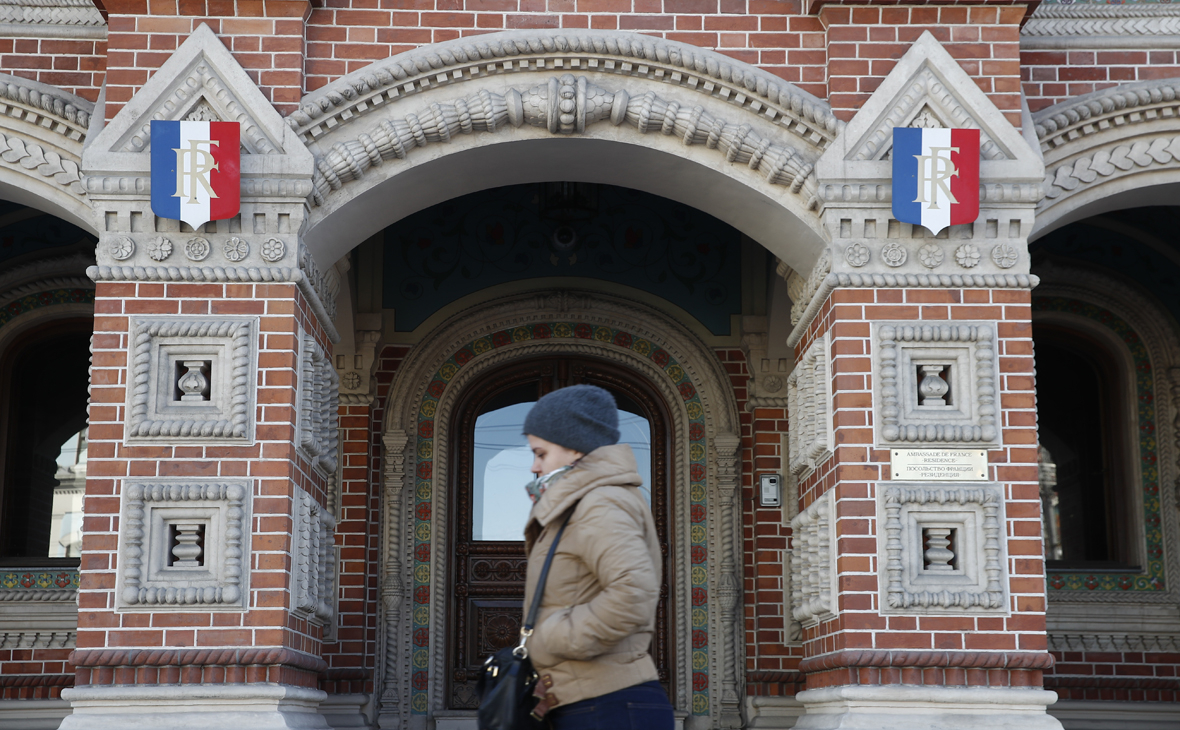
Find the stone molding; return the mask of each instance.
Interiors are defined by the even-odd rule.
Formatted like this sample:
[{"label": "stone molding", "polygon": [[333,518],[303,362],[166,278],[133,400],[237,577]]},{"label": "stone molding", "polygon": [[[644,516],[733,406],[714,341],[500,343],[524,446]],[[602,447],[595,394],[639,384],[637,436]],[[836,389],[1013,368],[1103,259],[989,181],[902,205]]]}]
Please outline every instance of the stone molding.
[{"label": "stone molding", "polygon": [[791,604],[793,617],[806,629],[837,617],[837,573],[835,563],[836,532],[835,527],[835,490],[829,490],[791,520],[794,547],[791,557]]},{"label": "stone molding", "polygon": [[1048,647],[1050,651],[1071,652],[1117,652],[1180,653],[1180,635],[1148,634],[1141,635],[1125,634],[1101,634],[1083,633],[1073,634],[1067,633],[1063,634],[1049,633],[1048,638]]},{"label": "stone molding", "polygon": [[8,590],[0,591],[0,602],[76,602],[78,592],[73,587],[64,589],[38,589]]},{"label": "stone molding", "polygon": [[1180,135],[1176,135],[1175,120],[1180,114],[1180,79],[1131,83],[1098,91],[1051,106],[1034,114],[1035,128],[1045,160],[1045,198],[1037,207],[1036,233],[1050,230],[1056,222],[1081,207],[1110,195],[1139,187],[1180,182]]},{"label": "stone molding", "polygon": [[[0,72],[0,114],[46,128],[67,139],[80,144],[85,141],[94,103],[50,85]],[[79,0],[91,6],[88,0]]]},{"label": "stone molding", "polygon": [[335,568],[334,531],[336,519],[302,488],[296,487],[293,503],[292,590],[292,612],[322,626],[328,625],[334,619],[335,603],[333,593],[336,582]]},{"label": "stone molding", "polygon": [[[128,395],[127,442],[163,440],[228,443],[252,443],[254,434],[253,406],[255,389],[252,379],[257,347],[258,318],[209,318],[176,317],[172,318],[131,318],[130,376],[134,384]],[[174,383],[173,360],[183,356],[209,362],[212,372],[207,406],[198,403],[173,405],[171,388],[163,383]],[[195,407],[191,415],[183,413],[184,407]]]},{"label": "stone molding", "polygon": [[70,631],[32,629],[20,631],[0,631],[0,650],[25,649],[51,649],[74,648],[77,634],[76,630]]},{"label": "stone molding", "polygon": [[807,312],[809,306],[825,283],[832,269],[831,252],[830,248],[825,248],[814,267],[804,280],[792,271],[788,273],[788,289],[792,304],[790,315],[792,325],[797,326]]},{"label": "stone molding", "polygon": [[844,128],[827,103],[766,72],[717,53],[685,44],[624,31],[539,30],[512,31],[454,40],[403,53],[343,77],[306,96],[299,109],[288,116],[287,122],[309,145],[332,130],[389,103],[421,91],[493,75],[551,69],[555,72],[588,72],[650,78],[714,97],[761,115],[813,145],[825,146]]},{"label": "stone molding", "polygon": [[[1157,458],[1160,485],[1173,485],[1173,489],[1160,489],[1164,559],[1168,589],[1158,594],[1129,593],[1120,591],[1060,591],[1048,588],[1049,602],[1102,604],[1121,603],[1174,603],[1180,592],[1180,521],[1175,517],[1180,499],[1180,394],[1170,398],[1167,375],[1172,368],[1180,367],[1180,337],[1168,323],[1171,317],[1136,286],[1121,279],[1088,269],[1065,266],[1048,261],[1037,267],[1043,281],[1033,297],[1066,297],[1098,305],[1116,314],[1130,325],[1140,337],[1148,351],[1153,370],[1156,374],[1154,400],[1157,408],[1156,429]],[[1119,619],[1104,605],[1096,606],[1092,622],[1116,622],[1109,628],[1115,629]],[[1046,314],[1034,312],[1034,321]]]},{"label": "stone molding", "polygon": [[[12,30],[45,27],[57,27],[79,29],[89,29],[105,31],[106,23],[102,15],[91,0],[0,0],[0,27],[12,26]],[[99,37],[105,38],[105,32],[102,33]]]},{"label": "stone molding", "polygon": [[[401,620],[414,581],[400,557],[412,554],[414,512],[405,504],[414,494],[417,425],[419,409],[435,372],[460,348],[474,340],[505,329],[540,322],[575,320],[626,331],[666,350],[681,366],[699,394],[703,409],[708,443],[714,447],[719,436],[736,431],[738,413],[727,374],[713,351],[682,326],[637,302],[598,293],[574,292],[559,297],[536,291],[475,306],[452,317],[421,341],[404,359],[391,386],[384,428],[386,436],[385,498],[398,501],[385,507],[382,601],[383,652],[378,685],[382,687],[385,722],[409,718],[411,622]],[[598,357],[634,368],[656,388],[672,410],[673,462],[670,502],[677,519],[689,522],[689,468],[687,420],[681,395],[658,366],[631,351],[591,339],[526,340],[476,355],[448,384],[436,409],[432,479],[436,485],[448,483],[449,417],[462,390],[486,370],[516,359],[553,353]],[[673,536],[672,556],[678,567],[671,597],[675,604],[677,653],[692,657],[688,572],[692,564],[687,533],[682,530]],[[721,516],[720,471],[715,456],[710,458],[709,558],[709,590],[720,599],[720,567],[726,564],[725,552],[734,549],[726,540]],[[441,677],[445,664],[441,636],[445,635],[446,561],[435,561],[431,580],[429,676]],[[719,663],[728,628],[722,614],[722,600],[708,601],[711,714],[721,721],[723,668]],[[678,662],[672,679],[685,710],[693,691],[687,662]],[[433,494],[431,525],[447,525],[447,489],[436,489]],[[435,528],[431,540],[431,555],[446,555],[446,530]],[[442,687],[432,681],[430,712],[442,710]],[[733,535],[741,534],[735,513]],[[392,570],[401,571],[391,582]],[[733,631],[741,627],[735,617]]]},{"label": "stone molding", "polygon": [[1045,709],[1057,699],[1056,693],[1037,688],[918,686],[842,686],[803,690],[794,698],[805,706],[806,712],[793,727],[797,730],[831,730],[869,727],[875,730],[912,730],[916,728],[954,728],[958,730],[990,730],[994,728],[1020,728],[1024,730],[1062,730],[1062,724]]},{"label": "stone molding", "polygon": [[327,669],[327,662],[320,657],[283,647],[260,647],[238,648],[132,649],[78,649],[71,653],[68,661],[78,668],[125,667],[208,666],[242,667],[257,666],[284,666],[319,673]]},{"label": "stone molding", "polygon": [[324,352],[312,334],[303,333],[300,351],[299,377],[297,447],[322,475],[330,479],[337,472],[339,408],[339,377],[328,354]]},{"label": "stone molding", "polygon": [[0,306],[26,295],[54,289],[67,288],[94,289],[94,283],[85,274],[87,265],[93,263],[93,258],[81,253],[71,255],[37,260],[7,269],[0,274]]},{"label": "stone molding", "polygon": [[[525,90],[510,89],[502,95],[484,90],[473,96],[448,103],[435,103],[401,119],[386,119],[369,132],[347,141],[337,142],[318,159],[311,202],[314,207],[326,204],[329,195],[365,175],[368,169],[389,160],[405,159],[412,149],[434,143],[446,143],[459,134],[492,133],[505,128],[526,125],[547,128],[550,133],[565,135],[584,133],[587,126],[605,120],[617,127],[635,128],[641,135],[657,131],[680,138],[686,146],[701,145],[725,155],[726,162],[745,165],[764,175],[769,184],[788,187],[792,193],[799,193],[813,174],[812,164],[798,149],[755,133],[749,126],[715,116],[700,105],[688,108],[649,93],[632,98],[626,90],[608,91],[590,83],[587,77],[567,73]],[[814,200],[813,183],[803,197]]]},{"label": "stone molding", "polygon": [[[875,345],[873,355],[875,390],[874,403],[875,439],[879,447],[950,446],[996,447],[1000,445],[996,380],[997,358],[994,323],[965,321],[952,323],[876,322],[872,323]],[[923,382],[919,380],[916,367],[926,363],[942,365],[949,371],[951,403],[924,406],[920,393]]]},{"label": "stone molding", "polygon": [[1041,4],[1021,28],[1021,47],[1027,50],[1071,48],[1082,49],[1113,48],[1175,48],[1175,37],[1180,34],[1180,12],[1174,6],[1142,3],[1122,5],[1109,5],[1089,3],[1068,5],[1056,4]]},{"label": "stone molding", "polygon": [[828,354],[830,344],[826,335],[816,339],[800,359],[787,379],[787,407],[789,418],[789,469],[795,480],[802,481],[834,453],[834,440],[831,413],[832,409],[831,376]]},{"label": "stone molding", "polygon": [[[231,481],[216,483],[176,482],[143,482],[127,480],[124,487],[120,527],[117,602],[119,610],[160,611],[191,611],[196,605],[205,610],[213,608],[246,609],[248,592],[251,487],[249,482]],[[195,537],[199,524],[203,529],[203,546],[199,560],[181,560],[180,547],[172,548],[173,531],[183,532],[179,525],[191,526],[189,533]]]},{"label": "stone molding", "polygon": [[982,651],[972,652],[950,651],[888,650],[842,650],[818,656],[806,658],[800,663],[800,671],[806,673],[842,668],[874,667],[879,668],[895,667],[900,668],[951,667],[962,668],[1047,670],[1054,666],[1055,658],[1047,652],[994,652]]},{"label": "stone molding", "polygon": [[[937,484],[907,484],[887,482],[878,485],[880,497],[878,516],[884,539],[878,541],[879,559],[884,568],[885,584],[881,592],[882,614],[957,615],[980,613],[1009,613],[1006,566],[1004,496],[999,484],[960,486]],[[935,551],[932,537],[929,549],[925,548],[924,526],[935,527],[958,533],[943,550],[947,563],[944,570],[924,566],[924,559]]]}]

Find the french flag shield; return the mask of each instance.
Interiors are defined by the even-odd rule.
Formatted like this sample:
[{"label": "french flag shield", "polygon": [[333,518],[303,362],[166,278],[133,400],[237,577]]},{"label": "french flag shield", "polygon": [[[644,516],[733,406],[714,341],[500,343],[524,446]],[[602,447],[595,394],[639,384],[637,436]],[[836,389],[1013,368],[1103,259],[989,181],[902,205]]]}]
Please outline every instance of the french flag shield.
[{"label": "french flag shield", "polygon": [[975,222],[979,214],[980,133],[978,129],[955,129],[893,128],[893,215],[899,221],[923,226],[936,234],[948,226]]},{"label": "french flag shield", "polygon": [[159,217],[184,221],[195,229],[208,221],[233,218],[240,210],[240,122],[166,121],[152,120],[151,125],[151,200],[153,212]]}]

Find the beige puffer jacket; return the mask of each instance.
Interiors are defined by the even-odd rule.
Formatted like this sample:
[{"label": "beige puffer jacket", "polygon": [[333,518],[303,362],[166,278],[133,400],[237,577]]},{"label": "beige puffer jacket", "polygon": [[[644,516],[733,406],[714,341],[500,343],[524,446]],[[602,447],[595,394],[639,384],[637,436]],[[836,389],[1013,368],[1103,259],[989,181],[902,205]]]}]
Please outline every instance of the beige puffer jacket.
[{"label": "beige puffer jacket", "polygon": [[659,678],[650,650],[661,581],[661,553],[651,512],[639,489],[641,481],[630,445],[603,446],[583,457],[573,469],[550,485],[532,509],[525,531],[528,564],[524,607],[529,607],[547,552],[569,509],[574,513],[559,543],[546,584],[534,634],[526,644],[536,670],[553,678],[552,692],[559,705],[566,705]]}]

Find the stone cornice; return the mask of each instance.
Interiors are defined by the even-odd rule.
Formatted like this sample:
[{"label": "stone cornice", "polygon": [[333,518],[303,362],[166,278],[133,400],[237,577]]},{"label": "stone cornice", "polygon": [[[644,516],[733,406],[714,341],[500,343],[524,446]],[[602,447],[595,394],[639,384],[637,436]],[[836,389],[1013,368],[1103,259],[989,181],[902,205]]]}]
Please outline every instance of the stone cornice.
[{"label": "stone cornice", "polygon": [[84,140],[94,106],[92,102],[43,83],[5,74],[0,74],[0,111],[7,116],[22,119],[33,124],[39,124],[38,116],[52,121],[52,130],[74,141]]},{"label": "stone cornice", "polygon": [[1021,46],[1024,50],[1057,48],[1148,47],[1175,47],[1175,41],[1180,32],[1180,6],[1153,4],[1102,5],[1088,4],[1042,4],[1021,29]]},{"label": "stone cornice", "polygon": [[1098,91],[1049,107],[1034,114],[1035,128],[1042,150],[1046,153],[1063,146],[1075,143],[1078,138],[1095,134],[1102,131],[1164,119],[1175,119],[1180,113],[1180,78],[1129,84]]},{"label": "stone cornice", "polygon": [[823,148],[844,128],[825,102],[768,73],[722,55],[682,43],[622,32],[565,30],[523,30],[459,39],[404,53],[349,74],[306,96],[286,122],[309,144],[348,121],[401,98],[431,88],[498,74],[546,70],[560,73],[600,73],[649,78],[719,98],[756,113]]}]

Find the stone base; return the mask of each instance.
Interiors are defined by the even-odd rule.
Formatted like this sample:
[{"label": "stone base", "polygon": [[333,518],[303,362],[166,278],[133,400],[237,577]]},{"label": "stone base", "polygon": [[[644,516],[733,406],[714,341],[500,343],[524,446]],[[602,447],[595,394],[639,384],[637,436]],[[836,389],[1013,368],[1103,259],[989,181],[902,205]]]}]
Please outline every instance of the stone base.
[{"label": "stone base", "polygon": [[1051,713],[1059,719],[1065,730],[1174,730],[1180,727],[1180,703],[1160,702],[1063,700],[1051,707]]},{"label": "stone base", "polygon": [[781,730],[787,730],[794,727],[798,719],[804,712],[804,707],[795,697],[777,696],[747,696],[745,700],[745,713],[748,728],[760,730],[768,729]]},{"label": "stone base", "polygon": [[351,693],[349,694],[328,694],[325,700],[319,705],[319,713],[324,716],[332,730],[343,730],[355,728],[363,728],[367,729],[373,727],[373,717],[375,710],[375,703],[372,695],[364,693]]},{"label": "stone base", "polygon": [[330,730],[330,726],[317,709],[327,696],[324,691],[280,685],[159,685],[155,686],[112,686],[71,688],[62,691],[62,697],[72,704],[74,712],[61,723],[60,730],[251,730]]},{"label": "stone base", "polygon": [[57,730],[62,721],[70,712],[69,703],[59,699],[26,699],[24,700],[8,700],[0,701],[0,730]]},{"label": "stone base", "polygon": [[801,730],[1062,730],[1061,722],[1046,713],[1046,707],[1057,700],[1054,692],[1039,689],[965,688],[898,686],[874,687],[853,686],[802,691],[795,697],[805,705],[806,712],[794,727]]}]

